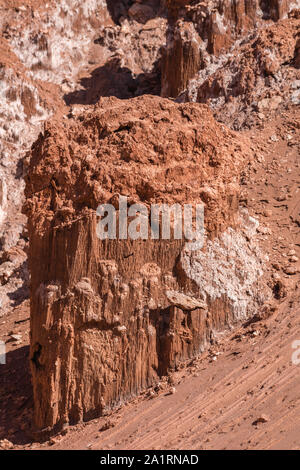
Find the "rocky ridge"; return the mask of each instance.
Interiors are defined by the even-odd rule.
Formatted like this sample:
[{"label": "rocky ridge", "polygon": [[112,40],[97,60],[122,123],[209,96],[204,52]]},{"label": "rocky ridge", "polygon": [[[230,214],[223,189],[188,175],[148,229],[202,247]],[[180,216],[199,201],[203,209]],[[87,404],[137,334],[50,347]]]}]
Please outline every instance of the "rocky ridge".
[{"label": "rocky ridge", "polygon": [[[273,23],[292,15],[300,6],[299,2],[276,0],[269,2],[264,2],[239,0],[235,2],[228,0],[224,2],[214,1],[201,2],[200,1],[183,1],[167,2],[170,10],[170,16],[166,47],[162,62],[162,95],[176,97],[187,88],[189,81],[199,74],[208,76],[223,66],[227,59],[227,55],[231,56],[232,51],[239,48],[240,44],[258,31]],[[174,61],[176,66],[174,71]]]},{"label": "rocky ridge", "polygon": [[[123,102],[112,98],[102,98],[94,108],[83,109],[73,118],[65,119],[64,123],[50,122],[33,147],[26,180],[26,206],[30,243],[29,255],[31,276],[31,352],[35,405],[35,424],[38,429],[58,429],[67,424],[98,415],[122,402],[157,381],[180,361],[186,360],[205,348],[217,332],[253,315],[272,294],[264,281],[260,279],[264,272],[262,255],[254,242],[257,222],[245,213],[239,215],[239,180],[242,168],[251,161],[250,144],[222,125],[216,124],[207,106],[191,104],[178,105],[158,97],[144,96]],[[206,248],[194,251],[182,240],[122,239],[99,241],[96,235],[96,209],[99,204],[112,203],[118,211],[118,194],[128,197],[129,205],[133,203],[204,204],[205,211]],[[38,264],[40,258],[48,261]]]},{"label": "rocky ridge", "polygon": [[[112,2],[67,0],[44,5],[38,1],[1,1],[1,130],[0,228],[1,232],[0,274],[2,314],[25,299],[29,285],[26,258],[29,249],[31,308],[31,346],[30,355],[34,389],[34,421],[36,429],[47,435],[70,424],[104,414],[158,381],[181,363],[213,344],[217,335],[256,314],[260,319],[272,313],[272,295],[279,301],[286,291],[279,278],[272,276],[265,246],[260,250],[258,234],[269,235],[248,212],[241,188],[255,159],[259,159],[261,148],[225,126],[240,130],[253,127],[263,130],[268,117],[299,102],[299,2],[275,0],[271,2],[241,1]],[[116,206],[119,194],[127,195],[130,203],[143,202],[147,207],[154,202],[178,203],[201,202],[205,207],[206,238],[204,250],[190,252],[182,241],[138,241],[135,246],[129,241],[99,242],[96,236],[96,209],[98,204],[109,202]],[[298,270],[292,265],[285,268],[287,277],[295,275]],[[23,215],[20,210],[24,200],[24,174],[26,178],[26,201]],[[288,145],[293,145],[294,126]],[[209,104],[219,124],[204,103]],[[298,221],[296,208],[292,221]]]}]

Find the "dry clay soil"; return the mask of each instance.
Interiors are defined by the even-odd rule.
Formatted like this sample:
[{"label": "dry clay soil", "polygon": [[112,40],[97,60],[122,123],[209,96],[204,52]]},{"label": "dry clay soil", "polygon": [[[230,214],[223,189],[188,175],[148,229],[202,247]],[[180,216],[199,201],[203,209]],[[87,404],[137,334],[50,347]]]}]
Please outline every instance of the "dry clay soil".
[{"label": "dry clay soil", "polygon": [[[300,163],[299,154],[300,138],[300,111],[295,106],[284,111],[274,119],[260,123],[257,128],[247,132],[256,151],[257,159],[245,173],[243,180],[243,195],[240,201],[260,223],[259,233],[262,245],[270,257],[270,267],[274,272],[287,294],[275,302],[272,315],[265,320],[253,321],[241,326],[238,330],[225,332],[207,352],[179,368],[162,387],[149,391],[107,416],[72,427],[44,443],[34,442],[30,432],[32,397],[28,362],[29,326],[29,305],[28,301],[19,306],[0,323],[0,340],[7,342],[7,365],[0,365],[0,440],[6,439],[11,442],[10,447],[16,449],[182,449],[300,449],[300,367],[292,363],[293,342],[300,339],[299,309],[300,303],[299,263],[300,253]],[[21,334],[21,339],[14,340],[10,334]]]}]

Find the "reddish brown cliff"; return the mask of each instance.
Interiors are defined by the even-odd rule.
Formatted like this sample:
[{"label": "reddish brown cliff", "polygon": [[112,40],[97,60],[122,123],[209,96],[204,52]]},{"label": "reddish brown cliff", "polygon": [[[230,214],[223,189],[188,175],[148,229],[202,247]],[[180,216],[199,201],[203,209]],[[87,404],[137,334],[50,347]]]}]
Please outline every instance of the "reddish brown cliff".
[{"label": "reddish brown cliff", "polygon": [[[252,314],[254,303],[261,304],[263,296],[256,296],[256,283],[262,272],[259,260],[250,241],[233,228],[241,223],[238,215],[239,177],[241,169],[251,156],[248,142],[215,122],[207,106],[193,104],[177,105],[167,100],[146,96],[124,102],[114,99],[102,99],[98,105],[60,123],[50,122],[33,147],[26,185],[26,212],[29,218],[31,286],[31,365],[33,378],[35,409],[35,424],[38,429],[56,429],[66,424],[88,419],[122,402],[151,384],[181,361],[198,354],[218,331]],[[96,209],[99,203],[110,202],[117,206],[118,194],[126,195],[130,203],[141,202],[147,205],[156,202],[205,204],[205,224],[208,235],[205,251],[191,253],[182,240],[99,240],[96,235]],[[232,255],[228,265],[228,249]]]},{"label": "reddish brown cliff", "polygon": [[192,78],[198,70],[209,66],[213,67],[217,57],[228,52],[237,40],[241,40],[248,34],[266,22],[275,21],[287,17],[288,11],[296,5],[292,0],[273,0],[269,2],[260,2],[256,0],[233,0],[206,2],[184,1],[168,2],[169,14],[169,30],[167,38],[167,45],[164,53],[162,67],[162,95],[175,97],[186,88],[188,80]]},{"label": "reddish brown cliff", "polygon": [[166,18],[158,14],[159,0],[151,0],[147,2],[92,0],[50,0],[46,3],[39,0],[0,0],[0,207],[0,317],[28,295],[27,284],[27,269],[24,260],[25,253],[14,261],[7,261],[11,249],[17,252],[27,248],[26,218],[21,212],[24,194],[23,157],[36,139],[45,121],[50,115],[64,112],[65,105],[96,103],[100,96],[114,96],[128,98],[146,93],[160,94],[160,49],[165,40]]},{"label": "reddish brown cliff", "polygon": [[200,102],[208,103],[214,111],[216,118],[237,129],[245,125],[249,127],[258,121],[262,121],[280,107],[290,102],[296,105],[300,104],[299,36],[300,32],[300,19],[290,18],[269,26],[262,31],[253,39],[233,52],[224,65],[206,79],[200,76],[193,81],[188,87],[186,99],[195,99]]}]

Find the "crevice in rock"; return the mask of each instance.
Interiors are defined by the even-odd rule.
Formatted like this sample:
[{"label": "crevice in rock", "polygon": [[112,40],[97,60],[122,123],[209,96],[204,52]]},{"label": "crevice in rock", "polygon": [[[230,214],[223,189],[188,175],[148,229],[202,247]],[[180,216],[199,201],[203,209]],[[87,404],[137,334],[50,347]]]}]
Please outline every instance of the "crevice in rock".
[{"label": "crevice in rock", "polygon": [[33,352],[32,356],[31,361],[37,369],[41,369],[42,367],[39,360],[41,355],[42,349],[42,348],[41,344],[38,343],[37,342],[33,348]]}]

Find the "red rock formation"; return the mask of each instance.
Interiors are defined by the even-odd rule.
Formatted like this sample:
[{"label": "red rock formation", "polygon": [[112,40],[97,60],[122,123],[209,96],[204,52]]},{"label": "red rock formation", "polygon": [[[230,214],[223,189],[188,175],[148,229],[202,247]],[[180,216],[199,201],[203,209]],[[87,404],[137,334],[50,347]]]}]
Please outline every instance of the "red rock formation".
[{"label": "red rock formation", "polygon": [[[133,1],[79,0],[50,0],[46,3],[39,0],[0,0],[0,157],[0,317],[17,302],[24,298],[27,272],[23,257],[16,263],[1,263],[10,248],[20,246],[24,249],[27,242],[26,227],[26,217],[21,213],[24,185],[22,175],[23,157],[37,137],[45,121],[53,112],[57,116],[64,111],[65,105],[96,103],[100,96],[116,96],[122,98],[129,98],[146,92],[160,95],[160,48],[165,42],[166,19],[157,15],[158,1],[152,0],[147,4],[151,6],[147,19],[154,17],[144,25],[137,21],[142,18],[127,13]],[[23,266],[24,276],[19,275],[20,264]]]},{"label": "red rock formation", "polygon": [[271,19],[275,21],[277,21],[281,19],[285,16],[286,16],[289,10],[289,5],[294,3],[293,1],[285,0],[271,0],[269,1],[261,2],[263,6],[264,11],[268,12]]},{"label": "red rock formation", "polygon": [[190,79],[194,76],[203,65],[202,54],[200,46],[201,40],[196,33],[192,23],[184,23],[180,28],[176,28],[173,36],[171,50],[167,49],[163,55],[161,64],[162,72],[162,88],[161,92],[162,96],[168,96],[177,97],[182,90],[185,89],[188,84]]},{"label": "red rock formation", "polygon": [[185,89],[188,80],[194,77],[196,69],[207,67],[212,59],[228,52],[232,45],[251,31],[261,25],[264,20],[271,20],[276,21],[287,16],[289,9],[293,4],[292,0],[273,0],[269,2],[258,2],[258,0],[227,0],[221,2],[217,0],[213,2],[185,1],[173,2],[168,3],[170,14],[170,25],[162,68],[162,95],[175,97]]},{"label": "red rock formation", "polygon": [[269,27],[262,31],[251,41],[233,51],[231,57],[214,73],[205,80],[200,77],[193,82],[192,93],[196,90],[197,101],[210,104],[215,113],[217,119],[226,123],[237,129],[244,125],[251,126],[257,119],[257,113],[261,113],[259,117],[264,118],[264,113],[269,114],[274,111],[282,104],[289,102],[300,104],[300,77],[298,57],[299,51],[297,39],[300,29],[300,19],[287,19]]},{"label": "red rock formation", "polygon": [[[103,96],[131,97],[146,93],[160,94],[159,73],[161,64],[162,96],[209,103],[218,118],[237,128],[246,123],[254,108],[261,116],[265,109],[274,109],[286,99],[299,103],[299,17],[295,11],[291,20],[285,19],[294,1],[231,0],[204,2],[188,0],[167,0],[168,20],[159,7],[159,0],[139,1],[65,0],[52,0],[45,4],[39,1],[0,0],[1,22],[0,53],[1,98],[0,131],[5,152],[0,177],[0,220],[10,214],[10,228],[5,227],[5,241],[9,239],[8,249],[0,255],[0,283],[6,285],[25,262],[25,236],[18,242],[25,221],[11,216],[22,202],[19,168],[20,156],[29,148],[50,113],[56,114],[32,148],[30,161],[24,162],[27,169],[25,213],[29,216],[31,285],[31,365],[33,378],[36,428],[51,431],[101,414],[136,394],[183,361],[196,355],[212,342],[217,333],[257,312],[269,293],[262,280],[263,258],[256,247],[255,236],[258,222],[239,210],[239,179],[252,157],[253,147],[246,138],[216,123],[206,104],[181,104],[151,96],[131,100],[103,99],[94,107],[89,106]],[[183,240],[99,240],[96,235],[96,208],[101,203],[111,203],[118,209],[118,194],[127,195],[129,204],[140,202],[148,207],[153,203],[204,203],[206,238],[203,250],[191,251]],[[16,204],[10,207],[6,175],[14,182],[8,186]],[[164,44],[168,21],[167,41],[161,58],[161,48]],[[249,44],[239,45],[249,34]],[[16,55],[7,51],[10,46]]]},{"label": "red rock formation", "polygon": [[[68,423],[89,419],[122,402],[154,382],[171,367],[200,352],[215,332],[251,314],[247,294],[241,296],[240,287],[251,291],[260,274],[246,241],[230,229],[223,242],[212,239],[237,224],[240,170],[251,155],[248,142],[215,122],[206,106],[194,104],[177,105],[167,100],[146,96],[132,100],[102,99],[98,105],[84,112],[79,109],[76,118],[47,124],[45,130],[33,147],[26,185],[27,202],[24,209],[29,218],[31,286],[31,366],[34,386],[35,422],[37,429],[57,429]],[[115,205],[119,194],[128,196],[130,203],[141,202],[147,205],[156,202],[205,204],[205,224],[210,239],[206,253],[189,255],[182,240],[99,240],[96,235],[96,209],[99,203],[110,202]],[[246,263],[248,268],[236,267],[238,271],[250,273],[253,265],[252,278],[241,281],[232,273],[226,278],[227,250],[236,250],[235,263]],[[215,256],[215,264],[224,263],[210,271],[208,264]],[[214,272],[214,285],[207,281]],[[224,280],[215,276],[218,269]],[[205,265],[205,278],[201,271]]]},{"label": "red rock formation", "polygon": [[296,45],[295,49],[295,53],[294,60],[295,60],[294,64],[296,68],[300,69],[300,39],[298,39]]}]

